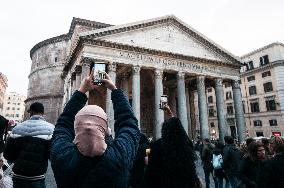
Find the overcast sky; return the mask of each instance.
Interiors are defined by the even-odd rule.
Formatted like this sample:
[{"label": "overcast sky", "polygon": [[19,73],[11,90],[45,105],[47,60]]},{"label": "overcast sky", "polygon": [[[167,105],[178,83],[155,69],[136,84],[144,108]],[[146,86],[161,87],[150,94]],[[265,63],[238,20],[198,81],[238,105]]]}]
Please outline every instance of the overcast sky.
[{"label": "overcast sky", "polygon": [[284,4],[284,0],[75,0],[4,0],[0,2],[0,22],[1,26],[0,35],[0,72],[4,73],[8,78],[8,91],[14,91],[24,95],[27,95],[28,77],[30,71],[31,61],[29,54],[31,48],[39,42],[52,37],[67,33],[73,17],[77,17],[90,20],[117,25],[173,14],[195,29],[238,57],[251,51],[276,41],[284,43],[284,16],[283,12]]}]

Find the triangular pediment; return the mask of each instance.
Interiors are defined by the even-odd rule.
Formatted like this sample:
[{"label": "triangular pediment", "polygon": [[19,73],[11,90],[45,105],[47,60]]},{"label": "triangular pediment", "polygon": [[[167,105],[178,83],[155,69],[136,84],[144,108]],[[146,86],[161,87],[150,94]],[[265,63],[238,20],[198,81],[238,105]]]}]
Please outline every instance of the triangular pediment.
[{"label": "triangular pediment", "polygon": [[240,62],[237,58],[201,34],[185,24],[173,16],[167,16],[165,17],[159,18],[128,24],[126,25],[114,26],[102,29],[90,31],[82,34],[81,37],[84,37],[103,40],[109,42],[123,44],[138,47],[150,49],[177,54],[211,60],[224,62],[225,63],[231,63]]}]

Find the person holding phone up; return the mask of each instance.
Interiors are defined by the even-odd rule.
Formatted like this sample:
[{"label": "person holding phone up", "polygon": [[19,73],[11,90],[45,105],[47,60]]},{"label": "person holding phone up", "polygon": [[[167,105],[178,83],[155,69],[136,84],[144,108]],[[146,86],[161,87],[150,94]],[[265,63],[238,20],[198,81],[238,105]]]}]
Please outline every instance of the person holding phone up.
[{"label": "person holding phone up", "polygon": [[108,74],[105,74],[105,79],[102,79],[103,85],[112,91],[111,98],[113,103],[115,124],[114,129],[116,137],[112,142],[107,145],[105,141],[105,137],[108,131],[107,116],[103,109],[95,105],[89,105],[85,106],[87,99],[86,92],[94,89],[96,90],[103,86],[98,86],[94,85],[94,70],[90,75],[82,81],[80,88],[72,96],[70,100],[65,107],[57,122],[53,135],[51,147],[51,163],[58,188],[86,188],[90,187],[103,188],[101,187],[110,188],[114,187],[119,188],[126,188],[128,185],[128,176],[137,152],[140,136],[140,132],[138,128],[138,122],[128,101],[121,90],[117,88],[110,78]]},{"label": "person holding phone up", "polygon": [[177,187],[188,188],[201,188],[201,184],[196,172],[195,163],[195,154],[192,145],[192,143],[182,125],[180,120],[174,116],[170,108],[167,103],[162,105],[162,110],[164,110],[170,118],[164,121],[162,128],[162,137],[154,142],[151,147],[149,157],[148,164],[145,175],[146,185],[147,188],[154,188],[158,187],[169,188]]}]

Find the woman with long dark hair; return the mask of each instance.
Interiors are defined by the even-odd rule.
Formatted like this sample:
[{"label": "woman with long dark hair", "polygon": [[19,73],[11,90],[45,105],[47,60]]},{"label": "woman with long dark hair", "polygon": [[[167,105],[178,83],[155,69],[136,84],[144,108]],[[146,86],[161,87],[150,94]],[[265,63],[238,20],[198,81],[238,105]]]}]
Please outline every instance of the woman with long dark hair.
[{"label": "woman with long dark hair", "polygon": [[256,179],[263,161],[266,160],[265,149],[262,143],[254,141],[255,142],[251,142],[248,146],[248,155],[244,157],[241,163],[240,176],[243,186],[244,184],[246,188],[256,188]]},{"label": "woman with long dark hair", "polygon": [[165,121],[162,126],[162,137],[153,143],[151,147],[151,151],[149,157],[149,163],[146,170],[146,184],[147,188],[161,187],[166,188],[190,188],[201,187],[199,179],[196,173],[195,160],[195,155],[192,143],[182,125],[180,120],[173,116],[169,107],[167,105],[164,110],[172,117]]}]

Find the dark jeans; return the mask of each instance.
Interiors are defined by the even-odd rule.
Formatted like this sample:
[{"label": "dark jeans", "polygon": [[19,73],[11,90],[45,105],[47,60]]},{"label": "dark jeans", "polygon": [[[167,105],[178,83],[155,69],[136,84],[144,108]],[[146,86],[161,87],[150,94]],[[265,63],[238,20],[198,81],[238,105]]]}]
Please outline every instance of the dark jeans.
[{"label": "dark jeans", "polygon": [[204,170],[205,178],[206,188],[210,188],[210,175],[211,173],[214,181],[215,187],[219,186],[217,184],[217,180],[213,175],[213,170],[203,168]]},{"label": "dark jeans", "polygon": [[239,186],[239,181],[237,177],[235,176],[229,175],[231,176],[228,176],[229,181],[232,188],[237,188],[238,184]]},{"label": "dark jeans", "polygon": [[34,181],[25,180],[13,178],[13,188],[46,188],[45,181],[45,179],[42,179]]},{"label": "dark jeans", "polygon": [[214,187],[217,188],[223,188],[223,179],[225,179],[225,188],[230,188],[230,184],[228,178],[224,178],[223,176],[219,176],[217,177],[218,187]]}]

